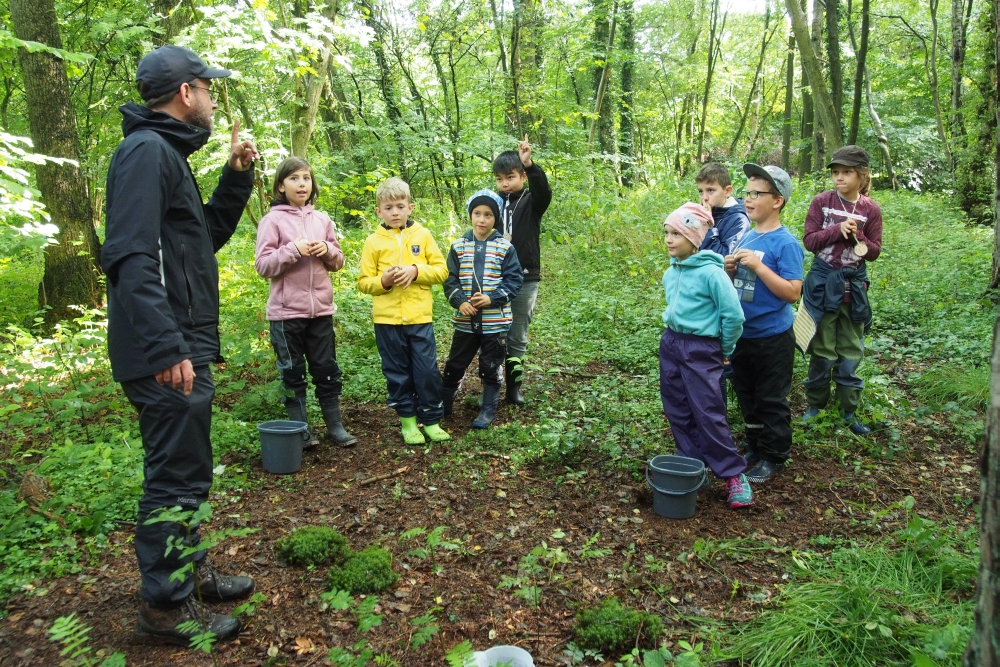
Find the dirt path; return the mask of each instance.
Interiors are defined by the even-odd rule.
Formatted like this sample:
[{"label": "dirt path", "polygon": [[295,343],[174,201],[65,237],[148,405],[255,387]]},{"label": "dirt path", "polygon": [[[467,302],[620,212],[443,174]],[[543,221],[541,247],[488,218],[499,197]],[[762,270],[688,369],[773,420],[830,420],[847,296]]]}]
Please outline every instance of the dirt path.
[{"label": "dirt path", "polygon": [[[254,492],[212,498],[217,514],[212,527],[244,525],[260,528],[254,536],[228,542],[212,560],[229,572],[250,574],[267,598],[236,641],[218,646],[219,665],[325,665],[330,646],[350,647],[364,638],[375,654],[389,654],[401,665],[445,665],[444,651],[467,638],[477,650],[501,643],[518,644],[533,653],[537,665],[563,665],[576,609],[611,594],[663,616],[669,641],[692,638],[703,619],[735,623],[747,620],[779,590],[789,549],[823,550],[811,537],[867,538],[896,529],[894,514],[873,522],[871,515],[912,494],[923,516],[973,523],[979,488],[977,463],[967,446],[937,440],[937,449],[927,450],[922,430],[906,433],[911,446],[905,457],[873,461],[864,457],[858,440],[842,465],[830,446],[813,447],[772,483],[757,490],[757,506],[737,513],[725,508],[723,487],[718,481],[700,494],[696,517],[682,522],[655,516],[645,484],[634,481],[631,472],[606,472],[593,460],[577,468],[588,471],[579,479],[567,478],[565,468],[533,467],[513,472],[504,458],[474,454],[466,465],[447,457],[447,445],[425,452],[404,450],[389,409],[362,405],[347,415],[362,445],[346,452],[325,448],[305,456],[303,470],[294,476],[269,476],[256,464],[250,476],[264,476],[263,484]],[[212,665],[209,657],[183,649],[131,646],[139,579],[128,532],[113,534],[100,566],[52,583],[46,596],[12,597],[0,627],[0,666],[59,666],[61,658],[45,634],[55,618],[75,611],[92,629],[90,646],[126,652],[129,666]],[[326,571],[281,567],[274,558],[273,542],[297,526],[323,523],[341,529],[356,550],[377,541],[393,552],[401,583],[379,599],[382,624],[362,636],[350,612],[320,611]],[[541,600],[537,609],[498,585],[504,576],[516,576],[519,559],[544,541],[549,548],[561,547],[569,562],[554,567],[552,581],[541,581]],[[447,538],[462,542],[462,548],[429,560],[408,556],[397,536],[409,528],[448,525]],[[412,620],[435,607],[440,631],[430,643],[411,649]],[[473,415],[463,404],[461,415],[443,424],[459,439]],[[582,558],[581,546],[599,532],[593,547],[612,550],[605,558]],[[406,473],[364,487],[358,479],[392,472],[406,466]],[[467,474],[473,465],[481,473],[474,485]]]}]

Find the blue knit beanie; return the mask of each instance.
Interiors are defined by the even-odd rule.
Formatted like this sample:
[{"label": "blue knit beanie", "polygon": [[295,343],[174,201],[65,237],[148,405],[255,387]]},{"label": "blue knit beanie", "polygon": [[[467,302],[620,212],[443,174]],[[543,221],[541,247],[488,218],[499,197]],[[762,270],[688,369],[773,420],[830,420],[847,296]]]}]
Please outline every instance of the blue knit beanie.
[{"label": "blue knit beanie", "polygon": [[482,189],[473,194],[467,202],[467,210],[470,216],[474,208],[481,205],[485,205],[489,207],[493,213],[496,221],[500,221],[500,211],[503,205],[503,201],[498,194],[489,189]]}]

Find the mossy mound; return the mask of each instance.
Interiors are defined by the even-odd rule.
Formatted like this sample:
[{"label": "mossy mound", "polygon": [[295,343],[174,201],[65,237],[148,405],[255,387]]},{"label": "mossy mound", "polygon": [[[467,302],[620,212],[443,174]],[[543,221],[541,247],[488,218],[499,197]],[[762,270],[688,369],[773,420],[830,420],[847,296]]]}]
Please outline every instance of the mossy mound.
[{"label": "mossy mound", "polygon": [[341,562],[351,553],[346,538],[333,528],[321,526],[304,526],[293,531],[288,535],[278,540],[275,545],[278,552],[289,564],[299,566],[315,566],[331,563]]},{"label": "mossy mound", "polygon": [[329,570],[327,579],[330,586],[335,589],[345,590],[353,594],[365,594],[381,592],[395,584],[401,577],[392,568],[392,555],[382,547],[370,546],[362,551],[350,553],[342,565],[336,565]]},{"label": "mossy mound", "polygon": [[626,650],[636,645],[654,649],[663,630],[662,622],[659,617],[650,613],[622,607],[616,596],[603,601],[597,608],[583,610],[578,613],[574,630],[577,638],[577,642],[581,647],[595,650],[607,655]]}]

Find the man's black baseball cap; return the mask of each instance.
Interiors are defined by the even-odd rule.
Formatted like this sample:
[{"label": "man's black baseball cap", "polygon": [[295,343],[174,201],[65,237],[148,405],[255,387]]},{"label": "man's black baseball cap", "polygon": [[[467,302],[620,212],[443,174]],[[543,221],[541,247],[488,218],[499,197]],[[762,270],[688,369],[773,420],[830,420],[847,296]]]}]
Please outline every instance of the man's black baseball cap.
[{"label": "man's black baseball cap", "polygon": [[178,90],[180,85],[198,78],[211,79],[229,77],[232,72],[226,69],[210,68],[203,63],[199,56],[189,49],[174,45],[164,45],[145,55],[141,60],[137,69],[136,80],[143,83],[142,96],[147,101]]},{"label": "man's black baseball cap", "polygon": [[865,167],[869,166],[870,159],[868,154],[862,147],[855,145],[846,145],[835,150],[827,167],[828,169],[835,165],[839,165],[849,167],[861,166]]}]

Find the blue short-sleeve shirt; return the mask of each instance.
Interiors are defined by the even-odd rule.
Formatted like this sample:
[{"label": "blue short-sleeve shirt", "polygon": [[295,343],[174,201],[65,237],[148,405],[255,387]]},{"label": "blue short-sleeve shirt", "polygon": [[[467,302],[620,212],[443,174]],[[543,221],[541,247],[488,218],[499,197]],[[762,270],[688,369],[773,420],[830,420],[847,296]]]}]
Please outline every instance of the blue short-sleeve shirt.
[{"label": "blue short-sleeve shirt", "polygon": [[[770,337],[787,331],[793,324],[794,314],[791,304],[774,295],[758,276],[741,264],[737,264],[734,282],[746,319],[744,324],[742,337],[754,339]],[[753,229],[740,240],[738,248],[753,251],[767,267],[786,280],[803,280],[804,251],[798,240],[785,227],[781,227],[761,234]]]}]

